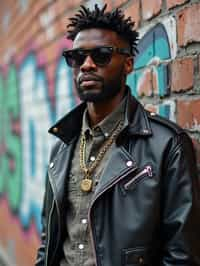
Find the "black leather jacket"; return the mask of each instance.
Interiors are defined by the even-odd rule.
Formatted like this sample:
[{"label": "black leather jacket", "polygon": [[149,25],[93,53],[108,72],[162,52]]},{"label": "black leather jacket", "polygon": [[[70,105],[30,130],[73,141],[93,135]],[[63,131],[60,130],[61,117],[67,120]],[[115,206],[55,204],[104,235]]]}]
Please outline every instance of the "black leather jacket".
[{"label": "black leather jacket", "polygon": [[[136,265],[169,266],[176,265],[187,266],[200,265],[200,220],[199,195],[197,179],[197,172],[191,140],[183,130],[173,123],[147,111],[137,102],[135,98],[129,95],[127,112],[126,116],[130,125],[121,133],[116,142],[118,146],[107,163],[96,191],[93,196],[88,214],[89,226],[91,230],[91,238],[97,266],[129,266]],[[83,111],[86,104],[81,104],[57,123],[50,131],[60,139],[55,145],[52,151],[48,172],[43,212],[43,220],[42,243],[38,251],[36,265],[57,266],[62,255],[62,244],[67,235],[66,231],[67,195],[65,190],[67,183],[70,164],[75,143],[80,132]]]}]

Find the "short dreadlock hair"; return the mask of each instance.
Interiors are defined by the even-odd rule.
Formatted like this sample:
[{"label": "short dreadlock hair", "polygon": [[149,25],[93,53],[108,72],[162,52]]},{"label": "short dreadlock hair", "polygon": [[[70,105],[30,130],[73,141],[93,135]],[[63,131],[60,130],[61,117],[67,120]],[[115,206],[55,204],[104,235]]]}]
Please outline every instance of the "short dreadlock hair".
[{"label": "short dreadlock hair", "polygon": [[138,32],[133,29],[135,22],[129,17],[125,19],[125,15],[123,14],[122,10],[118,8],[113,11],[109,12],[105,12],[107,5],[106,3],[101,10],[96,3],[93,10],[81,5],[79,11],[72,17],[68,19],[72,22],[66,27],[70,29],[67,32],[67,38],[73,40],[74,40],[76,36],[80,31],[93,28],[108,29],[113,31],[117,33],[121,37],[129,43],[131,49],[131,53],[133,56],[137,52],[137,48]]}]

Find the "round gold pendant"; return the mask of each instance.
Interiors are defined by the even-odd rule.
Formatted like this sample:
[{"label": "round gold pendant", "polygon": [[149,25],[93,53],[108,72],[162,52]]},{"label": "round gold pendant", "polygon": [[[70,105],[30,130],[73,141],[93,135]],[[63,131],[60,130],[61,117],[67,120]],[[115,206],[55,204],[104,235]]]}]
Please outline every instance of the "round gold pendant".
[{"label": "round gold pendant", "polygon": [[81,190],[85,192],[90,192],[92,188],[92,180],[87,178],[86,178],[82,180],[81,183]]}]

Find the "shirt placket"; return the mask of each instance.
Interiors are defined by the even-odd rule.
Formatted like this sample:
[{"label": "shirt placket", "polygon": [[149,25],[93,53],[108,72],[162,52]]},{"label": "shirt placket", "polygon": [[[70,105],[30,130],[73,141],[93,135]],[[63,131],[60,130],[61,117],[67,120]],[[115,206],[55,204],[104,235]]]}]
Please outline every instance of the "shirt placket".
[{"label": "shirt placket", "polygon": [[[89,239],[90,239],[89,234],[89,232],[87,224],[87,214],[91,197],[94,192],[95,188],[95,169],[91,177],[93,181],[93,185],[92,192],[88,193],[82,192],[81,195],[82,195],[80,203],[81,204],[80,211],[80,219],[82,226],[83,229],[80,234],[80,240],[83,244],[81,252],[81,265],[86,265],[83,263],[86,263],[88,259],[93,257],[91,250]],[[87,166],[94,162],[96,159],[99,149],[102,144],[104,140],[104,137],[101,131],[97,129],[97,132],[94,132],[93,136],[90,136],[87,138],[86,155]]]},{"label": "shirt placket", "polygon": [[[93,194],[84,192],[81,191],[80,195],[81,195],[80,201],[79,218],[80,230],[79,235],[79,239],[80,261],[80,265],[86,265],[84,264],[88,257],[88,255],[90,252],[89,244],[88,242],[89,236],[87,228],[88,228],[87,212],[89,207],[89,203],[91,198],[91,195]],[[93,143],[93,139],[92,136],[88,136],[90,137],[87,137],[86,156],[87,159],[92,147]],[[83,173],[80,182],[84,178]]]}]

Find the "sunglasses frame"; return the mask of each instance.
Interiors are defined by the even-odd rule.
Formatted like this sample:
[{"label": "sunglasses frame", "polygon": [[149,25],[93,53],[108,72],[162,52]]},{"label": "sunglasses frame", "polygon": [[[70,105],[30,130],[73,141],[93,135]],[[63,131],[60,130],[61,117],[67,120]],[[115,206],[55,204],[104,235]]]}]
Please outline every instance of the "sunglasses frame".
[{"label": "sunglasses frame", "polygon": [[[69,66],[74,68],[79,67],[83,64],[87,56],[89,55],[97,66],[104,66],[110,63],[111,59],[113,55],[113,53],[123,54],[124,55],[131,56],[131,52],[129,48],[122,48],[111,46],[97,46],[97,47],[89,49],[80,48],[65,50],[63,51],[62,56],[64,57],[67,64]],[[109,49],[110,53],[109,59],[104,63],[102,63],[96,62],[96,58],[93,58],[92,55],[92,51],[94,54],[94,50],[99,49],[100,49],[103,48]],[[77,64],[77,61],[74,65],[70,63],[70,58],[69,60],[70,53],[77,52],[75,51],[80,51],[84,52],[85,56],[85,57],[82,63],[81,64]]]}]

